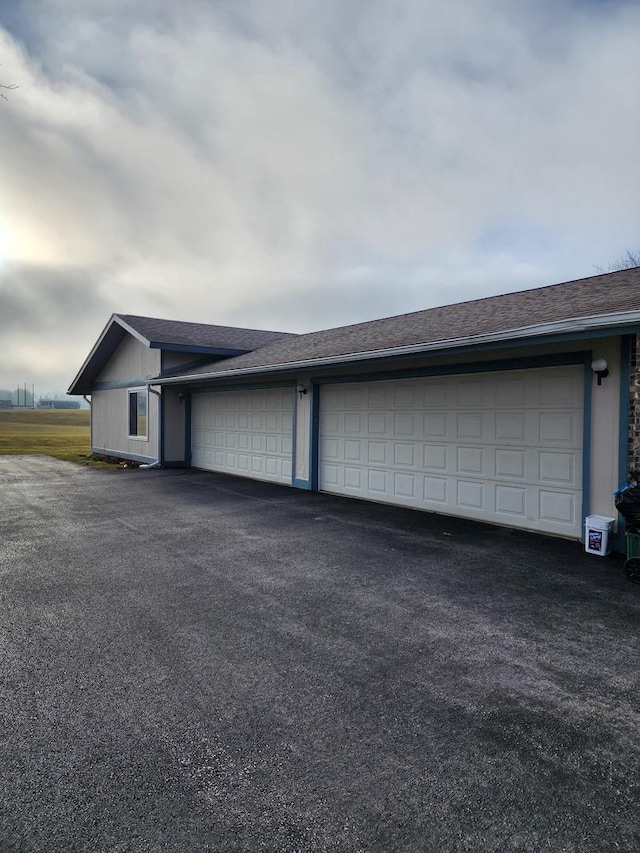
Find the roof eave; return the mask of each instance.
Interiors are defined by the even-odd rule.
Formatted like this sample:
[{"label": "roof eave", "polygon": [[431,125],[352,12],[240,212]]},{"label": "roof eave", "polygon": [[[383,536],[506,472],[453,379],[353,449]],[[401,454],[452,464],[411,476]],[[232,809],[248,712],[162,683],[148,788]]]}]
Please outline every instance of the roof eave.
[{"label": "roof eave", "polygon": [[253,351],[245,348],[229,348],[214,346],[183,344],[158,341],[150,341],[149,346],[153,349],[161,349],[165,351],[180,352],[227,357],[236,357]]},{"label": "roof eave", "polygon": [[183,384],[187,382],[202,381],[330,366],[404,355],[428,354],[439,351],[509,341],[515,342],[539,337],[543,338],[553,335],[582,333],[616,327],[631,327],[640,325],[640,309],[557,321],[484,334],[441,340],[425,343],[318,358],[276,363],[270,365],[214,371],[207,374],[186,374],[182,376],[154,380],[154,384]]},{"label": "roof eave", "polygon": [[[117,325],[124,329],[122,335],[118,335],[117,345],[124,336],[125,328],[118,315],[112,314],[93,347],[69,387],[66,393],[69,395],[83,395],[91,392],[91,379],[85,376],[100,350],[104,344],[107,337],[111,332],[114,326]],[[111,354],[115,349],[115,345],[111,348]],[[106,359],[102,361],[106,364]]]},{"label": "roof eave", "polygon": [[[85,395],[91,393],[93,380],[113,353],[124,336],[124,333],[128,333],[143,345],[149,348],[191,353],[202,355],[219,356],[225,358],[237,357],[251,351],[245,348],[229,348],[170,343],[162,341],[153,341],[147,338],[117,314],[112,314],[110,318],[79,371],[70,385],[66,393],[70,395]],[[105,341],[115,326],[119,326],[123,330],[123,334],[119,335],[114,346],[110,346],[99,360],[96,368],[96,358],[105,344]]]}]

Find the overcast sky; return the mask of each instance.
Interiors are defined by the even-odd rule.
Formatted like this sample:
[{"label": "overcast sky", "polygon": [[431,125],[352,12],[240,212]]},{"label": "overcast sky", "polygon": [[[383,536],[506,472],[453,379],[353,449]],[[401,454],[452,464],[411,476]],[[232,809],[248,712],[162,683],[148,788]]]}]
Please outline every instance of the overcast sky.
[{"label": "overcast sky", "polygon": [[0,388],[35,382],[37,394],[67,387],[112,312],[293,331],[306,331],[587,276],[640,244],[640,1],[632,0],[203,0],[15,0],[0,11],[0,82],[20,86],[0,102]]}]

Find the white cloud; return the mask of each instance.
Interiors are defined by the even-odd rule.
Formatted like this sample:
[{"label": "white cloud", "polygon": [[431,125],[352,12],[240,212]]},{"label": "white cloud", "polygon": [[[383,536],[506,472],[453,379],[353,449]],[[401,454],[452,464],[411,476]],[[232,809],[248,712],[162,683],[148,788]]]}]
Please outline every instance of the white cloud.
[{"label": "white cloud", "polygon": [[[638,244],[640,102],[635,82],[640,76],[640,9],[635,3],[431,2],[217,2],[88,2],[83,0],[34,1],[28,19],[17,10],[0,39],[1,78],[21,85],[2,108],[0,230],[8,234],[0,274],[0,299],[29,306],[29,291],[14,269],[37,269],[40,291],[60,295],[60,273],[72,276],[71,292],[85,312],[58,315],[57,327],[44,333],[39,312],[13,342],[14,362],[0,385],[37,376],[38,353],[60,373],[59,386],[72,377],[111,310],[204,320],[305,330],[585,275]],[[8,314],[0,317],[0,333],[8,334]],[[71,329],[75,346],[62,350]],[[32,356],[16,361],[25,346]],[[53,348],[64,357],[47,358]]]}]

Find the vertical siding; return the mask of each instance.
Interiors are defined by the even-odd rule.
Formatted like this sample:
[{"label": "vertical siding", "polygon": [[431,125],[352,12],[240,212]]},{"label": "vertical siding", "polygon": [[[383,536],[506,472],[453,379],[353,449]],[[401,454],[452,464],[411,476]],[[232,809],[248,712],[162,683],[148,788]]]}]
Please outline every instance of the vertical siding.
[{"label": "vertical siding", "polygon": [[144,377],[150,378],[159,374],[161,367],[160,350],[147,347],[131,336],[127,334],[120,344],[107,364],[97,378],[97,382],[125,380]]},{"label": "vertical siding", "polygon": [[126,382],[126,387],[109,390],[94,390],[92,397],[92,447],[94,452],[117,455],[121,454],[153,460],[157,459],[158,441],[158,400],[156,394],[148,393],[147,438],[129,438],[128,401],[128,389],[144,386],[146,380],[160,373],[160,351],[146,347],[130,335],[126,335],[112,357],[97,378],[97,382]]},{"label": "vertical siding", "polygon": [[148,434],[146,439],[128,437],[128,399],[127,388],[94,392],[92,399],[92,448],[94,452],[117,455],[122,453],[134,456],[142,456],[148,459],[155,460],[157,456],[158,438],[158,401],[156,395],[150,393],[148,400]]},{"label": "vertical siding", "polygon": [[590,513],[617,518],[613,495],[618,486],[620,399],[620,338],[595,340],[592,345],[594,358],[606,358],[610,376],[603,379],[601,385],[597,386],[597,379],[593,376],[591,412],[591,472]]},{"label": "vertical siding", "polygon": [[296,433],[294,437],[295,447],[295,464],[294,479],[309,482],[310,478],[309,460],[311,431],[310,424],[312,395],[310,377],[305,375],[296,379],[298,384],[303,384],[308,389],[308,393],[301,396],[299,393],[295,392],[296,417],[295,421]]},{"label": "vertical siding", "polygon": [[141,456],[153,460],[157,459],[158,437],[158,398],[150,392],[148,400],[148,435],[146,439],[128,437],[128,399],[127,388],[95,392],[92,396],[92,452],[117,455],[122,453],[134,456]]}]

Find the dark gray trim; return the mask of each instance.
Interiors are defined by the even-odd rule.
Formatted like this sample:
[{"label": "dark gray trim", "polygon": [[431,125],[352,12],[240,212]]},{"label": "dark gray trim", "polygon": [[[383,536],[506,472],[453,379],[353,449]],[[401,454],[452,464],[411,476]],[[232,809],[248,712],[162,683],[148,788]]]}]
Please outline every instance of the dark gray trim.
[{"label": "dark gray trim", "polygon": [[590,366],[593,358],[593,352],[585,353],[584,369],[583,420],[582,480],[582,498],[581,541],[584,541],[584,521],[590,513],[591,462],[592,408],[592,397],[593,373]]},{"label": "dark gray trim", "polygon": [[255,381],[259,376],[298,375],[321,370],[328,376],[331,370],[347,369],[351,366],[354,371],[393,369],[394,365],[411,363],[420,360],[481,353],[498,352],[507,349],[526,349],[550,344],[571,343],[601,338],[618,337],[640,328],[635,324],[601,329],[590,329],[582,331],[525,337],[515,337],[503,340],[439,348],[435,345],[409,352],[397,352],[392,349],[383,353],[372,351],[371,353],[358,351],[279,363],[256,365],[244,368],[223,365],[218,369],[207,373],[158,378],[158,384],[176,384],[182,382],[191,386],[195,383],[241,382],[243,378]]},{"label": "dark gray trim", "polygon": [[152,463],[156,461],[155,457],[138,454],[129,453],[124,451],[105,448],[92,447],[91,452],[96,455],[103,456],[109,456],[144,463]]},{"label": "dark gray trim", "polygon": [[[212,360],[210,356],[204,356],[186,363],[165,368],[163,363],[160,375],[161,377],[173,375],[177,371],[197,368],[211,362]],[[161,351],[163,359],[164,360],[164,351]]]},{"label": "dark gray trim", "polygon": [[314,377],[313,381],[320,384],[338,384],[399,379],[501,371],[584,364],[586,360],[591,358],[591,351],[572,352],[505,359],[497,359],[479,362],[440,365],[436,366],[393,370],[383,370],[364,373],[337,375],[330,374]]},{"label": "dark gray trim", "polygon": [[128,379],[106,381],[94,383],[92,387],[92,391],[117,390],[125,388],[129,389],[135,386],[144,386],[157,383],[152,382],[152,374],[147,376],[137,377],[126,378]]},{"label": "dark gray trim", "polygon": [[251,351],[246,349],[235,349],[205,346],[198,346],[186,344],[172,344],[164,342],[153,341],[148,344],[151,349],[159,349],[169,351],[207,354],[216,356],[229,357],[233,357],[243,355]]},{"label": "dark gray trim", "polygon": [[285,388],[290,387],[295,391],[296,383],[296,379],[288,379],[274,380],[263,382],[254,382],[213,385],[213,386],[206,385],[188,386],[191,394],[226,392],[238,392],[255,390]]},{"label": "dark gray trim", "polygon": [[184,462],[186,467],[191,467],[191,459],[192,453],[191,449],[192,439],[192,403],[191,394],[187,393],[185,397],[185,429],[184,440],[185,444],[184,449]]}]

